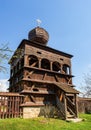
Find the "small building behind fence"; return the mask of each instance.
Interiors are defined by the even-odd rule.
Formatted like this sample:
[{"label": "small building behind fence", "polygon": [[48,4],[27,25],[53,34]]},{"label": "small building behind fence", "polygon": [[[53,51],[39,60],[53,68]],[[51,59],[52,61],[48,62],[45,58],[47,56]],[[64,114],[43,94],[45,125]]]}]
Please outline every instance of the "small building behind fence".
[{"label": "small building behind fence", "polygon": [[78,109],[79,113],[91,113],[91,98],[85,98],[79,97],[78,100]]}]

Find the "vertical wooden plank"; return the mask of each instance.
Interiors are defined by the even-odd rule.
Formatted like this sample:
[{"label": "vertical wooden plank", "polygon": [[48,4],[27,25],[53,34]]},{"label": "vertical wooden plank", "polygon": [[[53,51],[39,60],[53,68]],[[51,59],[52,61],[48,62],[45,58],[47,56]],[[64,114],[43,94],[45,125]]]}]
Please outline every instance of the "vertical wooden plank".
[{"label": "vertical wooden plank", "polygon": [[65,93],[64,94],[64,107],[65,115],[65,119],[67,119],[67,103]]},{"label": "vertical wooden plank", "polygon": [[3,111],[2,115],[3,120],[4,118],[4,97],[2,97],[2,113]]},{"label": "vertical wooden plank", "polygon": [[78,117],[78,105],[77,100],[78,102],[77,98],[77,94],[75,94],[75,105],[76,113],[76,117]]},{"label": "vertical wooden plank", "polygon": [[19,96],[17,96],[17,117],[19,117]]},{"label": "vertical wooden plank", "polygon": [[5,118],[7,118],[7,111],[8,105],[7,100],[7,96],[5,96],[5,103],[6,111]]},{"label": "vertical wooden plank", "polygon": [[16,118],[18,115],[18,97],[16,97]]},{"label": "vertical wooden plank", "polygon": [[15,96],[13,96],[13,103],[14,107],[13,112],[13,119],[15,116],[15,104],[16,100],[15,102]]},{"label": "vertical wooden plank", "polygon": [[17,95],[15,98],[15,116],[13,117],[17,117],[17,112],[16,114],[17,110]]},{"label": "vertical wooden plank", "polygon": [[6,114],[5,109],[6,109],[5,102],[5,95],[3,98],[3,107],[4,117],[5,119],[5,112]]},{"label": "vertical wooden plank", "polygon": [[13,118],[15,118],[15,111],[16,107],[15,109],[16,98],[17,97],[13,96],[13,102],[14,106],[13,113]]},{"label": "vertical wooden plank", "polygon": [[20,108],[20,104],[24,103],[23,102],[23,96],[19,96],[13,95],[9,96],[11,95],[4,95],[2,96],[1,94],[0,99],[0,116],[1,120],[3,118],[8,118],[21,117],[22,115],[22,108]]},{"label": "vertical wooden plank", "polygon": [[17,117],[19,117],[19,96],[17,96]]},{"label": "vertical wooden plank", "polygon": [[10,116],[10,107],[9,109],[10,103],[10,96],[8,96],[8,119]]},{"label": "vertical wooden plank", "polygon": [[13,109],[14,111],[13,102],[13,95],[11,98],[11,116],[13,119]]},{"label": "vertical wooden plank", "polygon": [[[23,109],[24,108],[20,107],[20,115],[23,116]],[[20,98],[20,106],[23,102],[23,99],[25,98],[21,97]]]},{"label": "vertical wooden plank", "polygon": [[22,98],[18,96],[18,117],[20,117],[20,109],[19,111],[20,107],[20,98]]},{"label": "vertical wooden plank", "polygon": [[50,65],[50,69],[52,72],[52,66],[53,62],[51,60]]},{"label": "vertical wooden plank", "polygon": [[39,59],[39,68],[41,68],[41,59]]},{"label": "vertical wooden plank", "polygon": [[9,119],[9,109],[10,111],[9,106],[9,102],[10,104],[9,100],[9,96],[7,96],[7,116]]},{"label": "vertical wooden plank", "polygon": [[9,119],[10,117],[10,110],[11,112],[10,103],[10,95],[9,97],[9,107],[8,105],[9,109]]},{"label": "vertical wooden plank", "polygon": [[1,97],[1,119],[2,117],[2,95]]},{"label": "vertical wooden plank", "polygon": [[1,95],[0,97],[0,119],[1,117]]}]

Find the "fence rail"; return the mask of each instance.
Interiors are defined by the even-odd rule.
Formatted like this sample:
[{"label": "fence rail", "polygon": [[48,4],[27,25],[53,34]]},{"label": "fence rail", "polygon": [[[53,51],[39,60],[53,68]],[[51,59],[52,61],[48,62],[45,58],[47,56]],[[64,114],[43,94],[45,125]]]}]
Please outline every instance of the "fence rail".
[{"label": "fence rail", "polygon": [[14,93],[2,92],[4,93],[0,92],[0,118],[2,119],[6,118],[10,118],[21,117],[23,113],[22,108],[20,106],[23,102],[23,97],[25,96],[21,95],[17,94],[19,93]]}]

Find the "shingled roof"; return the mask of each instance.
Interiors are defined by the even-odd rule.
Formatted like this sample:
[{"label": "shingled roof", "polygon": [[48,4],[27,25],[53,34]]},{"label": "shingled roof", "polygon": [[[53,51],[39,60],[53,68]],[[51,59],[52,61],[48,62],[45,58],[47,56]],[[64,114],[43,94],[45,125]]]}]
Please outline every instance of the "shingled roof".
[{"label": "shingled roof", "polygon": [[54,84],[65,92],[68,93],[72,93],[79,94],[79,90],[78,92],[77,90],[73,88],[73,85],[68,84],[70,85],[63,83],[54,83]]}]

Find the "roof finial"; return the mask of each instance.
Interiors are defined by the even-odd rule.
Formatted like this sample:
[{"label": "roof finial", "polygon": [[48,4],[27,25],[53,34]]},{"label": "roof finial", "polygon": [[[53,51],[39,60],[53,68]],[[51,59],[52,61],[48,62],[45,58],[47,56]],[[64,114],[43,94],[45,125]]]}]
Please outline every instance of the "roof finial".
[{"label": "roof finial", "polygon": [[39,19],[35,20],[37,21],[37,26],[41,26],[39,25],[43,22]]}]

